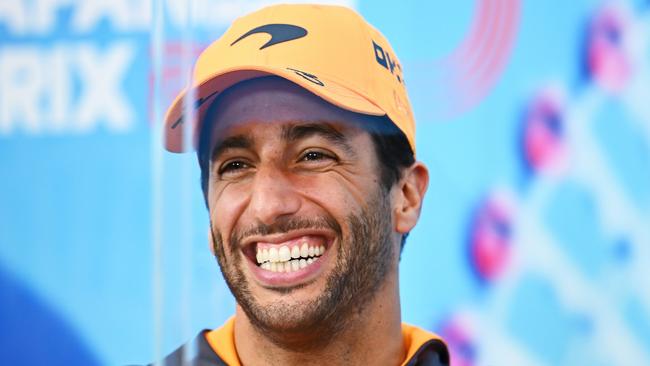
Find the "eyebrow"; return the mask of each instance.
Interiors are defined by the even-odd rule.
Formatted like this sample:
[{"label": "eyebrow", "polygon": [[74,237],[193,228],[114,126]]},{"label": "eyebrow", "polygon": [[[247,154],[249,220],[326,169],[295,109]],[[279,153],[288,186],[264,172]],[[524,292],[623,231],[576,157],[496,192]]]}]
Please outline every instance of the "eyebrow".
[{"label": "eyebrow", "polygon": [[[281,131],[283,140],[290,143],[313,136],[320,136],[342,148],[349,154],[354,155],[354,150],[350,144],[347,137],[342,133],[333,127],[330,123],[323,121],[323,122],[296,124],[284,127]],[[245,135],[236,135],[227,138],[217,143],[214,148],[211,154],[211,161],[216,161],[227,149],[250,149],[255,145],[255,141],[251,136]]]},{"label": "eyebrow", "polygon": [[323,122],[299,124],[284,127],[282,133],[282,138],[288,142],[293,142],[313,136],[320,136],[342,148],[348,153],[353,154],[354,152],[346,136],[327,122],[323,120]]},{"label": "eyebrow", "polygon": [[254,141],[252,137],[244,135],[237,135],[226,138],[222,141],[217,143],[212,152],[211,157],[211,161],[215,161],[225,151],[229,149],[239,148],[244,149],[250,149],[254,145]]}]

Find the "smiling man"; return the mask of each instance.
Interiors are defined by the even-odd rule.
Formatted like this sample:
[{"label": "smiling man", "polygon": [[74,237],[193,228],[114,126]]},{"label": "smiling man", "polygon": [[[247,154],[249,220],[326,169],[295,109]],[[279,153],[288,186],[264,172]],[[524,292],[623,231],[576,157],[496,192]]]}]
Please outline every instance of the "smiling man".
[{"label": "smiling man", "polygon": [[307,5],[282,5],[269,7],[236,20],[226,33],[200,55],[195,67],[193,93],[197,100],[196,122],[182,119],[184,93],[179,94],[166,115],[166,148],[176,152],[184,151],[182,131],[193,129],[201,172],[201,183],[210,219],[211,246],[237,304],[235,316],[219,329],[202,332],[190,346],[181,347],[165,359],[164,364],[221,365],[449,365],[448,349],[435,334],[401,323],[398,272],[400,254],[409,231],[416,225],[429,178],[426,166],[414,159],[415,127],[399,62],[385,38],[353,11],[342,7]]}]

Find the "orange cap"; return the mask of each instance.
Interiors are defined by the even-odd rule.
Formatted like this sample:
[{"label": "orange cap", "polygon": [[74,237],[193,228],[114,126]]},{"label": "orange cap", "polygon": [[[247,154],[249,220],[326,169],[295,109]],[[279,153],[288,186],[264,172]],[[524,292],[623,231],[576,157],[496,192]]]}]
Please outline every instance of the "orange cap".
[{"label": "orange cap", "polygon": [[[261,76],[274,75],[282,77],[297,84],[333,104],[346,110],[369,115],[387,115],[406,136],[411,147],[415,152],[415,124],[402,73],[402,68],[391,46],[382,34],[351,9],[339,6],[303,5],[279,5],[267,7],[237,19],[221,37],[206,48],[199,56],[194,68],[193,83],[198,117],[192,125],[194,148],[197,142],[202,120],[210,101],[227,88],[241,81]],[[165,148],[173,152],[183,152],[183,104],[187,90],[183,90],[173,101],[165,116]]]}]

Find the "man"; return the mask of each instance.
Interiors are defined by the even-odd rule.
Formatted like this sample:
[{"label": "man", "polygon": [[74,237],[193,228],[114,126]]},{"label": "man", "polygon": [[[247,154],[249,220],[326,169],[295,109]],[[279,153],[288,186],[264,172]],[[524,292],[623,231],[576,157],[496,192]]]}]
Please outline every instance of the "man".
[{"label": "man", "polygon": [[[180,348],[165,359],[165,365],[179,365],[184,361],[194,365],[449,365],[447,346],[433,334],[401,323],[398,275],[398,264],[405,238],[417,222],[428,181],[427,167],[414,159],[415,129],[400,65],[387,40],[353,11],[342,7],[307,5],[282,5],[269,7],[236,20],[226,33],[199,56],[194,72],[197,123],[192,124],[201,172],[202,188],[209,213],[212,247],[225,279],[237,301],[235,316],[219,329],[202,332],[191,345]],[[170,151],[183,152],[183,124],[194,122],[182,119],[184,93],[180,93],[166,114],[166,146]]]}]

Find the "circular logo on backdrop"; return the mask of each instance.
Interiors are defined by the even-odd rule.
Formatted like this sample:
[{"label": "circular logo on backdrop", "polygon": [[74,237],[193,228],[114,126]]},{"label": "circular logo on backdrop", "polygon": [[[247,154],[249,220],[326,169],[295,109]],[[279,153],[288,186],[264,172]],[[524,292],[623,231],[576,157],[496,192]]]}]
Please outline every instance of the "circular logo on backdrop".
[{"label": "circular logo on backdrop", "polygon": [[505,270],[510,260],[512,249],[511,245],[512,239],[514,211],[514,199],[510,193],[502,190],[491,193],[478,206],[470,229],[469,250],[470,263],[479,279],[485,283],[490,283],[498,278]]},{"label": "circular logo on backdrop", "polygon": [[591,20],[587,33],[586,55],[586,69],[588,77],[605,90],[611,92],[618,92],[624,88],[631,75],[631,51],[629,45],[629,31],[631,27],[631,17],[628,10],[621,6],[609,5],[600,9]]},{"label": "circular logo on backdrop", "polygon": [[524,110],[523,121],[523,139],[522,144],[525,164],[534,172],[553,173],[559,173],[563,171],[567,161],[566,156],[567,150],[566,143],[564,95],[559,89],[548,88],[542,90],[533,96]]}]

